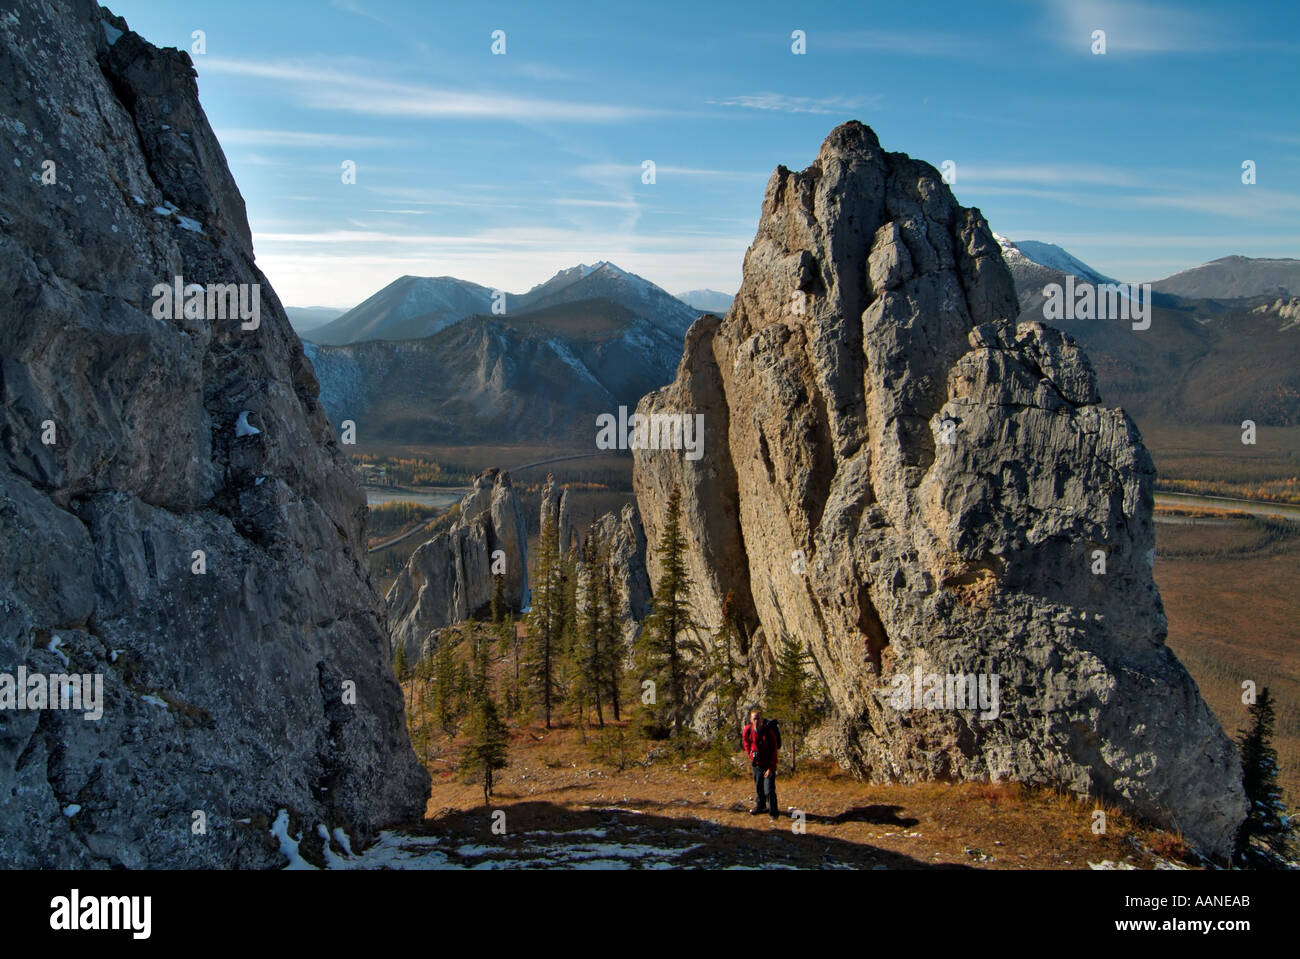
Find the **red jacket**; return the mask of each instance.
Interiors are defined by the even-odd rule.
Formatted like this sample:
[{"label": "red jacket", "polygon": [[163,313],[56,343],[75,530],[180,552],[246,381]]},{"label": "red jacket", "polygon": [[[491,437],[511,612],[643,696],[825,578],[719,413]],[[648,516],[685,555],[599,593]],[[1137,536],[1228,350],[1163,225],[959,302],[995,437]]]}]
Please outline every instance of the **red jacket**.
[{"label": "red jacket", "polygon": [[764,720],[756,732],[752,724],[747,724],[743,727],[742,738],[744,750],[753,763],[755,760],[762,770],[775,769],[777,765],[778,751],[775,738]]}]

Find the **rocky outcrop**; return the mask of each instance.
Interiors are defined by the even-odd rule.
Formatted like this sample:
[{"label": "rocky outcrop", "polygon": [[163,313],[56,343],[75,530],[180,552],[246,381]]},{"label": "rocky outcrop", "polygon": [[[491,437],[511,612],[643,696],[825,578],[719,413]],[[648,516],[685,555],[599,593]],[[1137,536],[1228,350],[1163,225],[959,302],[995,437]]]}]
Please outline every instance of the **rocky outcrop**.
[{"label": "rocky outcrop", "polygon": [[[0,865],[8,867],[273,867],[285,862],[266,826],[284,808],[304,830],[340,827],[359,845],[387,824],[421,818],[429,783],[408,745],[400,692],[389,665],[382,607],[369,579],[365,555],[365,502],[316,396],[316,382],[274,292],[256,267],[242,200],[198,101],[194,69],[186,53],[154,48],[90,1],[48,4],[19,0],[0,14],[0,133],[12,158],[0,183],[0,282],[6,294],[0,336],[0,831]],[[237,284],[259,303],[257,322],[200,308],[169,312],[157,305],[178,275],[188,284]],[[85,675],[83,706],[102,683],[102,713],[15,701],[13,681],[21,672],[73,690],[59,675]]]},{"label": "rocky outcrop", "polygon": [[[932,166],[882,149],[870,128],[851,122],[831,132],[812,167],[798,173],[779,167],[768,184],[756,238],[746,254],[742,287],[726,318],[704,317],[691,328],[675,383],[644,398],[637,411],[704,414],[706,454],[695,462],[672,450],[637,450],[634,479],[638,503],[651,543],[662,531],[668,492],[680,487],[694,611],[710,633],[729,590],[752,643],[751,660],[769,662],[773,644],[787,636],[805,643],[834,708],[838,758],[872,780],[982,779],[1061,783],[1077,792],[1110,798],[1154,820],[1176,826],[1204,850],[1225,854],[1245,812],[1237,753],[1164,640],[1167,625],[1153,577],[1153,464],[1133,423],[1122,410],[1102,407],[1089,361],[1070,338],[1036,323],[1015,327],[1016,293],[996,243],[978,210],[960,208]],[[965,703],[942,697],[948,676],[998,677],[999,698],[994,709],[932,708]],[[898,696],[904,684],[931,693],[914,705]]]},{"label": "rocky outcrop", "polygon": [[466,619],[491,601],[495,586],[494,560],[503,577],[504,601],[515,610],[526,607],[528,593],[526,528],[520,500],[507,473],[494,468],[483,472],[459,505],[459,515],[449,529],[441,532],[416,549],[386,595],[394,652],[400,643],[408,662],[414,663],[435,649],[428,643],[434,630]]},{"label": "rocky outcrop", "polygon": [[629,503],[617,514],[612,512],[602,515],[592,524],[591,533],[601,545],[619,597],[619,614],[623,627],[623,638],[629,650],[639,631],[641,623],[649,615],[651,596],[650,583],[645,564],[647,545],[644,530],[636,507]]},{"label": "rocky outcrop", "polygon": [[578,542],[577,531],[571,520],[568,500],[569,492],[568,487],[558,488],[553,475],[549,473],[542,494],[539,515],[539,529],[549,522],[553,524],[556,531],[558,553],[562,555]]}]

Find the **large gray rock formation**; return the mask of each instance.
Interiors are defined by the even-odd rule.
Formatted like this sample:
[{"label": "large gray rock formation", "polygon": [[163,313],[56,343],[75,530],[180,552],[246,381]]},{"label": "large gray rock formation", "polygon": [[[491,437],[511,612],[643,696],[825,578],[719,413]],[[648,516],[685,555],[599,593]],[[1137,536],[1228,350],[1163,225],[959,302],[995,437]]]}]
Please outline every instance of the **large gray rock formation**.
[{"label": "large gray rock formation", "polygon": [[629,502],[618,514],[611,512],[604,514],[592,523],[591,531],[597,538],[606,552],[606,558],[619,598],[619,613],[623,626],[623,639],[629,650],[639,632],[641,624],[650,612],[651,592],[649,578],[645,563],[647,542],[639,514],[635,506]]},{"label": "large gray rock formation", "polygon": [[[7,867],[270,867],[285,863],[266,827],[282,807],[311,834],[316,824],[344,828],[360,844],[385,825],[421,817],[429,783],[408,745],[400,693],[389,664],[382,608],[368,576],[364,543],[365,502],[316,396],[316,381],[276,296],[254,264],[244,205],[198,101],[194,70],[185,52],[155,49],[89,0],[55,4],[16,0],[0,16],[0,133],[9,154],[0,183],[0,285],[5,291],[0,347],[0,864]],[[178,276],[187,283],[260,285],[260,326],[243,330],[240,318],[156,317],[154,287]],[[85,675],[103,683],[102,718],[88,720],[80,710],[19,708],[5,684],[20,672]],[[196,811],[204,814],[206,833],[195,835]]]},{"label": "large gray rock formation", "polygon": [[520,501],[508,474],[495,468],[482,472],[459,505],[459,515],[449,529],[441,532],[416,549],[386,595],[394,651],[402,644],[408,662],[413,663],[435,650],[428,642],[436,629],[466,619],[491,601],[494,589],[493,556],[500,549],[504,599],[514,609],[526,608],[528,595],[526,526]]},{"label": "large gray rock formation", "polygon": [[569,491],[568,486],[558,487],[552,473],[548,475],[542,494],[539,515],[539,529],[548,522],[555,524],[557,552],[562,555],[577,543],[577,531],[571,519],[568,499]]},{"label": "large gray rock formation", "polygon": [[[812,166],[800,173],[778,168],[768,184],[756,238],[746,254],[742,287],[726,318],[704,317],[691,328],[675,383],[644,398],[638,412],[704,413],[705,455],[694,463],[678,451],[636,450],[635,488],[647,535],[657,541],[672,486],[681,488],[694,609],[706,627],[716,627],[727,590],[755,645],[750,658],[769,661],[774,642],[789,637],[806,644],[835,709],[839,759],[876,781],[948,778],[1052,782],[1117,801],[1154,820],[1176,826],[1204,850],[1225,854],[1245,811],[1237,753],[1165,641],[1166,621],[1153,577],[1153,464],[1125,412],[1100,406],[1093,369],[1071,339],[1040,325],[1007,323],[1019,312],[1011,278],[980,212],[959,207],[932,166],[882,149],[870,128],[851,122],[832,131]],[[934,688],[930,675],[999,677],[997,716],[966,709],[909,708],[892,682],[919,671],[923,690]],[[649,563],[652,583],[660,574],[653,552]]]}]

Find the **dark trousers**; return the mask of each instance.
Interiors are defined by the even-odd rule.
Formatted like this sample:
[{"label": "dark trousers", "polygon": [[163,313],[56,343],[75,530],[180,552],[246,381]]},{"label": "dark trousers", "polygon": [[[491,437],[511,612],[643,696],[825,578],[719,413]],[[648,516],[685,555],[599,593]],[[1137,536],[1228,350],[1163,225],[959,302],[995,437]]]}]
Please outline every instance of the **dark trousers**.
[{"label": "dark trousers", "polygon": [[776,816],[779,812],[776,789],[776,771],[772,770],[770,778],[759,765],[753,763],[752,767],[756,794],[756,809],[760,810],[767,809],[771,815]]}]

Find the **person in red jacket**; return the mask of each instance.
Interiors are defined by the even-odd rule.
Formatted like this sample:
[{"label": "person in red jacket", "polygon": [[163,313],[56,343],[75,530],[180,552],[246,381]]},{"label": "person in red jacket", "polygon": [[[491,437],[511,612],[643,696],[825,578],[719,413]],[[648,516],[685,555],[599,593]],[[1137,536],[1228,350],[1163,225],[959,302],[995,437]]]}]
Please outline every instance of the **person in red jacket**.
[{"label": "person in red jacket", "polygon": [[751,762],[756,793],[756,804],[750,815],[758,815],[766,810],[774,820],[779,814],[776,790],[776,775],[778,755],[778,743],[774,729],[768,727],[758,707],[750,710],[749,723],[743,727],[742,736],[743,747]]}]

